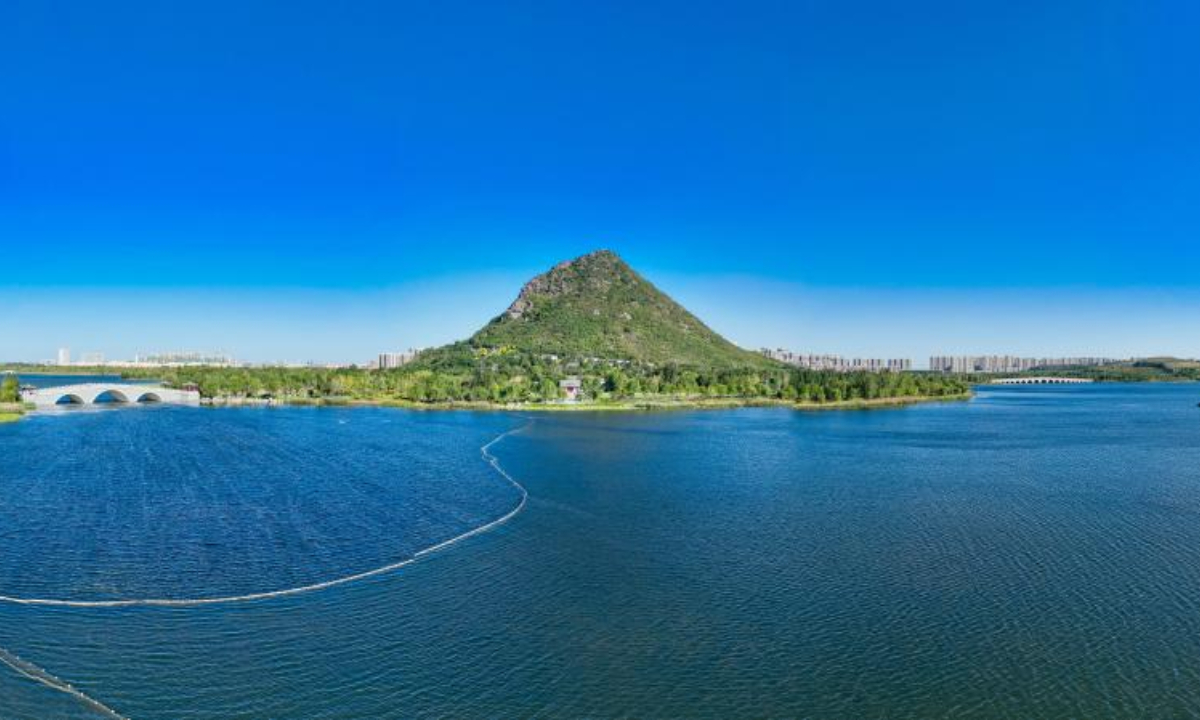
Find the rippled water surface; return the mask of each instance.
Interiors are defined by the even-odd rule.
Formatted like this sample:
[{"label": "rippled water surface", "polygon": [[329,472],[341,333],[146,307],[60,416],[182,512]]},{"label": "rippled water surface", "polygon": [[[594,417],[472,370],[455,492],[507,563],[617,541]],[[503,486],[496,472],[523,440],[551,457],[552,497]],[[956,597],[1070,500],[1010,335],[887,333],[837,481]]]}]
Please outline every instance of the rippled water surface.
[{"label": "rippled water surface", "polygon": [[511,521],[395,571],[322,591],[262,601],[194,607],[47,607],[0,603],[0,719],[97,718],[103,711],[3,663],[6,652],[128,718],[693,717],[921,718],[1036,717],[1190,717],[1200,710],[1200,386],[1129,385],[1055,388],[984,389],[973,402],[870,412],[801,413],[782,410],[537,416],[378,410],[132,408],[36,416],[0,429],[0,596],[91,601],[221,597],[310,584],[402,560],[512,511],[521,494],[484,460],[480,447],[513,428],[491,451],[530,494],[529,505]]}]

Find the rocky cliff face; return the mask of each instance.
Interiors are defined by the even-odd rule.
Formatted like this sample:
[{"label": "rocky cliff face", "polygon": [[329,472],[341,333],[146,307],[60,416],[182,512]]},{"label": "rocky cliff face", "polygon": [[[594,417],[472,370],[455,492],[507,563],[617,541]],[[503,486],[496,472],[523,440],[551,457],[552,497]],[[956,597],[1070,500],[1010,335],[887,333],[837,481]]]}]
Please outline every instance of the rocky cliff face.
[{"label": "rocky cliff face", "polygon": [[599,250],[575,259],[561,262],[547,272],[537,276],[525,284],[517,298],[510,306],[505,314],[508,318],[519,319],[533,308],[538,298],[552,299],[573,294],[588,293],[599,299],[604,298],[614,283],[631,282],[639,278],[614,252],[607,250]]}]

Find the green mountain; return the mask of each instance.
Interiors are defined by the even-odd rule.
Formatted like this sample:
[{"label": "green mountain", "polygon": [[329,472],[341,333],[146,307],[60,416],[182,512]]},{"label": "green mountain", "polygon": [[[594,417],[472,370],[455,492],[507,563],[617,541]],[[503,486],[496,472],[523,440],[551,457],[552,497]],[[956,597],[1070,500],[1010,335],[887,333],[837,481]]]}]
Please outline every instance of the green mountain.
[{"label": "green mountain", "polygon": [[612,251],[601,250],[558,265],[528,282],[510,307],[467,341],[475,349],[508,349],[536,355],[555,355],[565,359],[594,358],[661,364],[670,363],[702,367],[767,367],[775,364],[757,353],[746,351],[726,340],[641,276]]}]

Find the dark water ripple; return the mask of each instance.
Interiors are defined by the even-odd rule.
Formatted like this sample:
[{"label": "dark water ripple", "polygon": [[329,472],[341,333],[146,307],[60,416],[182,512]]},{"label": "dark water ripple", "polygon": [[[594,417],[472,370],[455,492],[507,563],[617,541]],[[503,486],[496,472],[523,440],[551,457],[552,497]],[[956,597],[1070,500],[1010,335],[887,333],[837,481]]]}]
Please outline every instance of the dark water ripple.
[{"label": "dark water ripple", "polygon": [[153,408],[71,413],[31,419],[7,439],[6,449],[19,460],[0,467],[5,496],[0,501],[0,594],[86,601],[137,598],[199,598],[264,592],[319,582],[397,561],[479,525],[507,510],[514,503],[515,490],[502,484],[479,458],[479,447],[507,420],[465,422],[454,416],[341,411],[250,411]]},{"label": "dark water ripple", "polygon": [[[88,609],[0,606],[0,643],[135,719],[502,717],[1097,718],[1200,716],[1200,391],[1192,386],[1100,386],[1088,388],[987,390],[973,403],[862,413],[730,412],[546,417],[494,450],[531,493],[530,507],[512,523],[392,574],[306,596],[223,607]],[[154,411],[69,418],[47,418],[0,429],[7,463],[0,472],[0,589],[50,590],[102,597],[143,589],[256,588],[371,564],[479,521],[513,499],[478,456],[478,446],[519,422],[503,415],[432,415],[394,411]],[[0,670],[0,718],[93,717],[66,698]]]}]

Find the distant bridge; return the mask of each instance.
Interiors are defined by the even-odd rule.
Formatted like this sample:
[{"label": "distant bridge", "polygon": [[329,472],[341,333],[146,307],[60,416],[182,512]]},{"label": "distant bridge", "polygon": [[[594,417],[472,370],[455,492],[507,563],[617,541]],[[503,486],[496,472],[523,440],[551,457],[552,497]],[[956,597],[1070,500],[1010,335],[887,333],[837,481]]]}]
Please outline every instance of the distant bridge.
[{"label": "distant bridge", "polygon": [[109,383],[86,383],[81,384],[29,389],[22,392],[22,400],[41,409],[63,406],[121,404],[150,404],[159,403],[183,405],[200,405],[200,394],[193,390],[181,390],[153,385],[140,385]]},{"label": "distant bridge", "polygon": [[1047,377],[1021,377],[996,379],[991,381],[992,384],[1007,385],[1029,385],[1052,384],[1082,384],[1093,383],[1094,379],[1084,378],[1054,377],[1045,376]]}]

